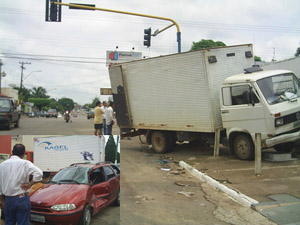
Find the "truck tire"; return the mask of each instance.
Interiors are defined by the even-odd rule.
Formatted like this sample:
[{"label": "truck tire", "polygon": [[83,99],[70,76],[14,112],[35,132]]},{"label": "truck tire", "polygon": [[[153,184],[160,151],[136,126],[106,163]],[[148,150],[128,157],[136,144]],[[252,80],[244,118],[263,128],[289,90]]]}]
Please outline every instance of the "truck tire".
[{"label": "truck tire", "polygon": [[279,144],[274,146],[275,150],[281,153],[289,153],[293,150],[294,146],[294,142],[289,142],[287,143]]},{"label": "truck tire", "polygon": [[7,123],[6,129],[9,130],[11,130],[11,119],[9,119]]},{"label": "truck tire", "polygon": [[18,119],[15,124],[15,128],[18,128],[19,126],[19,119]]},{"label": "truck tire", "polygon": [[90,225],[91,221],[91,210],[89,206],[87,205],[86,205],[82,213],[79,224],[82,225]]},{"label": "truck tire", "polygon": [[164,132],[160,131],[154,131],[151,136],[151,140],[152,148],[158,153],[166,153],[168,150],[168,145],[167,136]]},{"label": "truck tire", "polygon": [[249,135],[245,134],[239,134],[235,137],[234,142],[234,151],[237,157],[242,160],[253,160],[254,158],[254,145]]}]

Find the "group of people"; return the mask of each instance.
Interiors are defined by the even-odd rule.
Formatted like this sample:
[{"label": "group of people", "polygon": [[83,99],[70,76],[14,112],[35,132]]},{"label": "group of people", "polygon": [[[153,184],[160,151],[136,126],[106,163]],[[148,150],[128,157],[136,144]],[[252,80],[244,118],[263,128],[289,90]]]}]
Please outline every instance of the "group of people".
[{"label": "group of people", "polygon": [[101,137],[101,135],[112,135],[112,128],[114,124],[114,111],[113,109],[114,103],[110,101],[109,106],[106,101],[103,101],[103,105],[99,100],[98,102],[97,100],[96,105],[94,112],[94,126],[95,130],[94,134],[97,136]]},{"label": "group of people", "polygon": [[[32,185],[42,180],[43,172],[31,162],[27,160],[23,160],[25,153],[25,146],[22,144],[16,144],[13,148],[12,155],[9,159],[0,164],[0,196],[1,220],[5,219],[5,225],[30,225],[30,211],[31,207],[29,198],[28,193]],[[33,177],[31,181],[29,179],[31,175]]]}]

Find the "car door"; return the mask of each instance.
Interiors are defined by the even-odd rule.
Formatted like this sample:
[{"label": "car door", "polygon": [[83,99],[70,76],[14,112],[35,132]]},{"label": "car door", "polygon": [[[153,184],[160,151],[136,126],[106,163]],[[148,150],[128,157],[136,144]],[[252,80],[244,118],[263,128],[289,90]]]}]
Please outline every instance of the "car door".
[{"label": "car door", "polygon": [[110,202],[114,200],[117,197],[120,186],[119,179],[117,175],[114,171],[110,166],[104,166],[104,171],[108,181],[110,197],[109,198]]},{"label": "car door", "polygon": [[103,167],[98,167],[100,168],[96,168],[90,175],[90,180],[92,184],[92,189],[91,187],[92,192],[92,196],[91,203],[96,212],[100,210],[103,207],[108,204],[109,200],[109,183],[107,182],[105,174],[103,170]]}]

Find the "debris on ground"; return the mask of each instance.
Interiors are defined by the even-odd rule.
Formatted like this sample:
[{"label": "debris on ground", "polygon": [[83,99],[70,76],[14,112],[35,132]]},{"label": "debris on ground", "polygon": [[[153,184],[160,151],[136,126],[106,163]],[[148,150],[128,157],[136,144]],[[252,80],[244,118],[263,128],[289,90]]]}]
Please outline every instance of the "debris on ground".
[{"label": "debris on ground", "polygon": [[[141,196],[135,196],[133,197],[139,200],[145,200],[143,201],[148,200],[154,200],[154,198],[153,197]],[[139,202],[138,200],[137,202]]]},{"label": "debris on ground", "polygon": [[181,194],[187,197],[189,197],[195,194],[192,192],[187,192],[183,191],[181,192],[177,192],[177,194]]},{"label": "debris on ground", "polygon": [[171,168],[161,168],[161,170],[166,171],[171,171]]},{"label": "debris on ground", "polygon": [[183,186],[186,187],[190,185],[179,183],[180,182],[175,182],[173,183],[179,186]]}]

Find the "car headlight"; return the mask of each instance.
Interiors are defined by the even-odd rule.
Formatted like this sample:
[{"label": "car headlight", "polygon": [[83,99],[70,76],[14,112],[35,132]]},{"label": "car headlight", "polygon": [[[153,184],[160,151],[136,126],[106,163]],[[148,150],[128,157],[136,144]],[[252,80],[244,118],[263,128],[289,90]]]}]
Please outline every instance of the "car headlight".
[{"label": "car headlight", "polygon": [[284,118],[279,118],[275,120],[275,126],[277,127],[283,125],[284,125]]},{"label": "car headlight", "polygon": [[74,204],[56,204],[58,205],[54,205],[50,208],[56,211],[66,211],[76,209],[76,205]]}]

